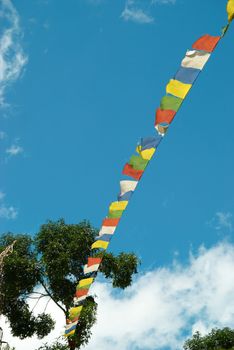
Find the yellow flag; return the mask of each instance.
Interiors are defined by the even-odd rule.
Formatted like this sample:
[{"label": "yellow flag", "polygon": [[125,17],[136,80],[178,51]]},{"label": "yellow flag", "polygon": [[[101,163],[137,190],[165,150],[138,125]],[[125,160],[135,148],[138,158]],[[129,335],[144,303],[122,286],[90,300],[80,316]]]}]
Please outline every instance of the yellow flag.
[{"label": "yellow flag", "polygon": [[77,306],[79,307],[74,307],[69,310],[69,316],[70,320],[71,320],[79,316],[82,310],[83,306]]},{"label": "yellow flag", "polygon": [[117,210],[115,211],[121,210],[125,210],[128,204],[128,201],[121,201],[119,202],[112,202],[109,208],[110,211],[114,211]]},{"label": "yellow flag", "polygon": [[87,285],[89,285],[93,283],[94,278],[85,278],[87,279],[83,279],[79,281],[79,287],[83,287]]},{"label": "yellow flag", "polygon": [[188,93],[192,86],[191,84],[185,84],[177,80],[171,79],[166,88],[167,93],[168,93],[177,97],[184,99]]},{"label": "yellow flag", "polygon": [[107,248],[109,244],[109,242],[101,241],[102,240],[98,240],[92,244],[91,249],[98,249],[100,248],[107,249]]},{"label": "yellow flag", "polygon": [[228,0],[227,6],[228,20],[230,23],[234,18],[234,0]]},{"label": "yellow flag", "polygon": [[71,336],[75,334],[75,329],[70,332],[66,334],[65,333],[65,337],[67,337]]},{"label": "yellow flag", "polygon": [[150,160],[153,156],[156,150],[157,149],[153,148],[143,150],[142,151],[141,146],[137,146],[136,151],[140,154],[143,159]]}]

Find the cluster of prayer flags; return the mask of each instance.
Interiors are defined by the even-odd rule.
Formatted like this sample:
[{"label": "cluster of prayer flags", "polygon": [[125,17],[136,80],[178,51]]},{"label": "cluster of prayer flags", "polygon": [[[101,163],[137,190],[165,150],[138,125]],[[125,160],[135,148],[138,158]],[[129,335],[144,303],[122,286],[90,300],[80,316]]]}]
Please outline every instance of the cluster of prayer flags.
[{"label": "cluster of prayer flags", "polygon": [[[110,204],[107,217],[103,221],[99,234],[90,248],[95,252],[97,249],[106,250],[114,233],[122,215],[126,208],[130,199],[134,192],[149,162],[153,156],[168,128],[200,73],[209,59],[222,36],[211,36],[207,34],[197,40],[192,46],[192,50],[188,50],[181,63],[181,65],[174,77],[170,80],[166,87],[166,95],[160,100],[160,106],[156,111],[155,125],[156,135],[151,137],[142,138],[136,148],[136,154],[131,156],[129,162],[125,164],[122,173],[129,179],[120,181],[120,192],[117,198],[118,200]],[[89,257],[87,263],[84,267],[84,274],[88,277],[79,281],[74,298],[74,306],[70,309],[65,332],[65,336],[70,336],[75,333],[84,302],[102,261],[102,257]],[[228,18],[229,22],[233,20],[234,16],[234,0],[229,0],[227,6]]]},{"label": "cluster of prayer flags", "polygon": [[[99,233],[91,247],[94,252],[98,249],[99,250],[105,251],[107,248],[125,209],[126,209],[130,199],[136,188],[139,180],[143,174],[147,166],[162,138],[162,137],[159,133],[157,136],[142,138],[136,148],[136,154],[131,156],[129,162],[124,166],[123,175],[127,175],[129,179],[120,181],[120,191],[117,201],[111,203],[109,207],[108,216],[103,221]],[[79,280],[74,299],[74,307],[70,310],[65,333],[66,336],[70,336],[74,334],[78,323],[83,304],[88,294],[89,289],[93,282],[102,260],[102,258],[89,257],[88,262],[84,267],[84,274],[89,277]]]},{"label": "cluster of prayer flags", "polygon": [[156,111],[155,126],[156,129],[163,137],[187,95],[207,62],[222,36],[211,36],[207,34],[197,40],[192,46],[192,50],[188,50],[185,55],[177,72],[174,77],[170,80],[166,87],[166,95],[161,99],[160,106]]}]

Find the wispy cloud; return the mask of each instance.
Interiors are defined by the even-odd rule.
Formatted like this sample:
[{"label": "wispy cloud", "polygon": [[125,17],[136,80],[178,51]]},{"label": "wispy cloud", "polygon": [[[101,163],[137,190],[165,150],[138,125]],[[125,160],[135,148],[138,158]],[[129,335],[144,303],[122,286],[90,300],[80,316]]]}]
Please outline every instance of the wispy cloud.
[{"label": "wispy cloud", "polygon": [[231,213],[229,212],[217,212],[216,215],[217,220],[217,224],[216,229],[221,230],[219,229],[225,228],[229,229],[231,232],[233,227],[232,222],[232,217],[233,217]]},{"label": "wispy cloud", "polygon": [[18,210],[12,206],[7,206],[3,204],[1,204],[0,207],[0,218],[4,219],[8,219],[8,220],[12,219],[16,219],[18,215]]},{"label": "wispy cloud", "polygon": [[5,202],[5,198],[6,196],[4,192],[0,191],[0,219],[5,219],[9,220],[12,219],[16,219],[18,215],[18,211],[15,207],[11,206],[8,206]]},{"label": "wispy cloud", "polygon": [[2,201],[5,197],[5,193],[1,191],[0,192],[0,201]]},{"label": "wispy cloud", "polygon": [[126,21],[130,21],[141,24],[148,24],[154,22],[154,18],[151,14],[151,11],[153,6],[159,4],[164,5],[175,4],[177,0],[126,0],[125,7],[121,15],[121,19],[122,18]]},{"label": "wispy cloud", "polygon": [[[134,350],[138,349],[157,350],[167,349],[176,350],[181,350],[187,333],[188,337],[197,330],[208,332],[213,326],[222,327],[227,326],[234,327],[234,317],[233,313],[234,305],[234,279],[232,278],[234,267],[234,246],[227,243],[221,243],[209,249],[202,247],[196,255],[190,255],[189,263],[185,266],[175,262],[171,267],[161,267],[138,276],[131,287],[120,293],[113,292],[110,283],[95,282],[92,292],[97,295],[98,309],[98,320],[93,329],[93,334],[90,344],[85,347],[86,350],[94,350],[98,349],[107,350]],[[20,349],[29,350],[41,346],[41,341],[34,338],[21,341],[11,336],[6,326],[5,334],[11,345]],[[52,341],[63,332],[64,317],[52,303],[50,309],[51,315],[56,315],[57,327],[44,341]],[[40,309],[44,307],[42,302]]]},{"label": "wispy cloud", "polygon": [[15,156],[20,154],[23,153],[24,150],[23,147],[22,147],[17,144],[13,144],[8,148],[6,150],[6,154],[8,154],[10,156]]},{"label": "wispy cloud", "polygon": [[228,212],[225,212],[220,211],[216,212],[214,217],[209,221],[207,223],[208,225],[218,231],[227,230],[230,232],[233,230],[233,217],[232,213]]},{"label": "wispy cloud", "polygon": [[0,106],[6,106],[5,97],[5,93],[8,86],[13,82],[19,78],[22,72],[23,68],[27,62],[27,58],[22,48],[21,43],[22,34],[19,23],[19,17],[17,12],[10,0],[0,0],[0,17],[2,25],[2,28],[4,28],[0,34]]},{"label": "wispy cloud", "polygon": [[0,131],[0,140],[4,140],[7,136],[7,135],[4,131]]},{"label": "wispy cloud", "polygon": [[148,24],[153,22],[154,20],[154,18],[139,6],[135,0],[127,0],[125,7],[121,15],[121,19],[122,18],[126,21],[130,21],[141,24]]},{"label": "wispy cloud", "polygon": [[152,4],[175,4],[176,2],[176,0],[152,0]]}]

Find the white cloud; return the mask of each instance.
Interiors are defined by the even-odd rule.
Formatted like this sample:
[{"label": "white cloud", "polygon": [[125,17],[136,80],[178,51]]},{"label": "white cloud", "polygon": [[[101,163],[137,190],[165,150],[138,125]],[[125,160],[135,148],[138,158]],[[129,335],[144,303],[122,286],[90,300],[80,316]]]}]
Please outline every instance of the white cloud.
[{"label": "white cloud", "polygon": [[[55,305],[53,301],[50,301],[47,308],[46,307],[46,312],[51,314],[56,321],[56,325],[55,329],[51,332],[49,336],[42,339],[44,340],[38,340],[35,336],[29,339],[21,340],[17,338],[12,336],[6,318],[0,315],[0,324],[3,329],[4,333],[3,339],[7,341],[11,347],[15,347],[18,350],[33,350],[39,348],[43,344],[47,342],[52,343],[55,339],[55,338],[59,337],[63,334],[65,319],[63,312]],[[35,306],[34,312],[37,314],[44,312],[46,304],[49,298],[45,297]],[[31,309],[36,305],[37,300],[30,300],[29,303]]]},{"label": "white cloud", "polygon": [[99,321],[94,329],[94,336],[87,350],[102,349],[107,350],[112,343],[111,349],[136,350],[134,349],[154,350],[168,348],[175,350],[182,348],[185,332],[190,334],[196,330],[206,331],[215,326],[234,326],[234,316],[233,312],[234,302],[233,298],[234,288],[234,281],[232,277],[234,266],[234,245],[223,243],[208,250],[201,248],[197,257],[191,255],[188,267],[176,264],[169,268],[163,268],[154,270],[143,275],[125,292],[118,298],[111,293],[111,288],[106,284],[96,284],[95,290],[99,297]]},{"label": "white cloud", "polygon": [[[234,301],[233,297],[234,291],[234,281],[232,277],[234,268],[234,245],[226,243],[221,243],[210,249],[201,248],[196,256],[191,255],[187,267],[176,262],[170,267],[159,268],[144,274],[139,275],[131,287],[120,293],[113,292],[110,283],[96,282],[93,287],[93,291],[98,297],[98,320],[93,330],[93,334],[90,344],[83,349],[87,350],[94,350],[98,349],[107,350],[160,350],[164,349],[181,350],[186,335],[198,330],[206,333],[214,326],[222,327],[226,326],[234,327]],[[6,337],[12,346],[16,346],[16,350],[32,350],[40,346],[42,342],[34,338],[22,341],[11,337],[9,331],[5,329]],[[45,340],[51,341],[63,332],[64,319],[62,313],[52,303],[49,310],[58,322],[56,330]]]},{"label": "white cloud", "polygon": [[15,207],[11,206],[8,206],[5,202],[5,196],[6,196],[4,192],[0,191],[0,219],[5,219],[9,220],[12,219],[16,219],[18,215],[18,211]]},{"label": "white cloud", "polygon": [[24,151],[22,147],[16,144],[11,145],[8,149],[7,147],[6,152],[9,156],[15,156],[19,154],[23,153],[23,151]]},{"label": "white cloud", "polygon": [[0,106],[6,105],[5,100],[5,96],[6,88],[13,82],[19,78],[24,66],[27,62],[27,58],[23,51],[21,44],[21,39],[22,35],[19,24],[19,17],[17,12],[10,0],[0,0],[0,17],[2,24],[3,29],[3,23],[6,25],[0,34]]},{"label": "white cloud", "polygon": [[151,16],[145,11],[137,5],[135,0],[127,0],[125,7],[121,15],[121,19],[122,18],[126,21],[131,21],[136,23],[145,24],[152,23],[154,20],[152,16]]}]

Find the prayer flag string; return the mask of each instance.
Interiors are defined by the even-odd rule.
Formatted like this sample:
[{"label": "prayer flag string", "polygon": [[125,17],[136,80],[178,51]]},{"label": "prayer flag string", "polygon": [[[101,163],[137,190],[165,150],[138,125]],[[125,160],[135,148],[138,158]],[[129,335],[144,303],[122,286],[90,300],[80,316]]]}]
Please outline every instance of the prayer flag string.
[{"label": "prayer flag string", "polygon": [[207,34],[198,39],[186,53],[176,74],[169,82],[166,87],[166,95],[161,99],[159,108],[156,110],[155,125],[156,135],[150,137],[142,138],[137,145],[135,154],[131,156],[129,162],[125,164],[121,174],[128,177],[120,181],[120,191],[117,200],[110,204],[107,216],[103,221],[99,233],[91,247],[95,253],[98,249],[102,254],[97,257],[89,257],[87,263],[84,267],[85,278],[79,281],[74,298],[74,307],[70,308],[65,333],[66,337],[74,335],[76,331],[79,331],[78,323],[81,312],[90,287],[95,279],[105,251],[108,247],[122,216],[128,205],[131,198],[149,163],[159,146],[175,116],[199,75],[210,58],[217,45],[228,29],[230,24],[234,17],[234,0],[229,0],[227,5],[228,21],[228,25],[224,28],[221,36],[212,36]]}]

